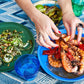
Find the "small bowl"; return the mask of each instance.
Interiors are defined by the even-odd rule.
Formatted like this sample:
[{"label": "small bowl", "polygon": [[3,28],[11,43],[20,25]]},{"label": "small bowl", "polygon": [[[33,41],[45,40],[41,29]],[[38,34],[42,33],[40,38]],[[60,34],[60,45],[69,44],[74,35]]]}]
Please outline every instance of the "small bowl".
[{"label": "small bowl", "polygon": [[37,75],[37,73],[39,69],[40,65],[39,61],[37,57],[31,54],[25,54],[27,55],[23,55],[16,60],[15,65],[15,70],[18,75],[22,78],[29,81],[33,80]]}]

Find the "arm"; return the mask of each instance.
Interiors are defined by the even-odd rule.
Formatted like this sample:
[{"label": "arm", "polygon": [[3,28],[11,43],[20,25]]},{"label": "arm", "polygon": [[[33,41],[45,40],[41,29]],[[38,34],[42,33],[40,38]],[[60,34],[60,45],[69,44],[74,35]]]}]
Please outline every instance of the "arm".
[{"label": "arm", "polygon": [[63,15],[66,13],[72,13],[73,15],[73,12],[71,0],[58,0],[58,2],[62,10]]},{"label": "arm", "polygon": [[49,17],[43,14],[38,10],[34,7],[30,0],[16,0],[16,1],[18,4],[26,13],[31,19],[35,24],[37,35],[37,36],[36,40],[39,45],[49,48],[58,46],[58,45],[52,42],[49,38],[50,36],[51,38],[51,39],[55,40],[59,38],[54,34],[53,29],[56,33],[60,33],[58,30],[58,29],[53,22]]},{"label": "arm", "polygon": [[[84,25],[83,22],[79,21],[81,20],[75,16],[73,12],[71,0],[58,0],[58,2],[62,10],[63,16],[63,22],[65,27],[67,31],[67,34],[70,35],[71,35],[71,40],[75,37],[75,33],[77,25],[80,23]],[[77,37],[78,44],[80,42],[82,34],[82,28],[78,28],[78,39]],[[71,28],[71,29],[70,30],[70,28]]]},{"label": "arm", "polygon": [[40,11],[37,10],[31,2],[31,0],[15,0],[18,4],[25,12],[31,19],[31,20],[35,19],[35,16],[37,19],[38,15],[39,13],[40,15]]}]

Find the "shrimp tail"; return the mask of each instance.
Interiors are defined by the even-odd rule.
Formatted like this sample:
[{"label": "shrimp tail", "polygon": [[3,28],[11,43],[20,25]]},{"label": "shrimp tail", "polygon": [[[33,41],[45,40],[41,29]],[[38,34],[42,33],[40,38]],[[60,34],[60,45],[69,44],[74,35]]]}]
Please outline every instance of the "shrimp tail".
[{"label": "shrimp tail", "polygon": [[76,73],[78,69],[78,67],[76,66],[72,67],[71,62],[66,55],[65,51],[63,51],[62,53],[61,51],[61,56],[63,68],[68,72],[71,73]]}]

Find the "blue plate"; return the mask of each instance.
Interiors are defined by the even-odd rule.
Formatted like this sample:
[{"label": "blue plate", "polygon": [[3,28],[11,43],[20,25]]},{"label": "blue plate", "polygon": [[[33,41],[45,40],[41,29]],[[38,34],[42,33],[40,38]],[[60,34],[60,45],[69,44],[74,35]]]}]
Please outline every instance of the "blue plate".
[{"label": "blue plate", "polygon": [[[54,6],[55,6],[59,8],[60,10],[60,6],[56,3],[57,4],[53,3],[52,4],[52,0],[51,3],[46,3],[50,1],[44,2],[43,0],[43,4],[39,2],[38,4],[46,5],[47,6],[51,6],[49,7]],[[61,20],[58,25],[58,27],[63,24],[63,21]],[[30,20],[32,19],[28,18],[33,25],[36,25]]]},{"label": "blue plate", "polygon": [[[48,56],[46,55],[42,55],[42,54],[44,50],[48,50],[49,49],[41,46],[39,46],[38,49],[38,58],[41,66],[45,71],[47,73],[56,79],[63,81],[72,82],[78,81],[84,79],[84,75],[79,76],[75,74],[71,74],[66,72],[63,68],[53,68],[53,67],[49,65],[48,60]],[[59,31],[63,32],[61,33],[66,33],[66,30],[64,29]],[[76,30],[76,35],[78,33]],[[82,36],[84,37],[84,33]]]}]

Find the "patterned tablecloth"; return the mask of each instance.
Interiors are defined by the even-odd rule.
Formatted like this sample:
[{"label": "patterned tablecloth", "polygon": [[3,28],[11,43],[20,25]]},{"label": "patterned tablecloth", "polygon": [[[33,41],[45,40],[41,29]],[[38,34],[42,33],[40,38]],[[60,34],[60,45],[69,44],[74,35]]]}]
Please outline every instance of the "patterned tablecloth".
[{"label": "patterned tablecloth", "polygon": [[[0,22],[14,22],[22,24],[25,26],[26,26],[30,29],[36,39],[36,32],[35,27],[31,22],[27,16],[16,3],[14,0],[0,0]],[[76,82],[66,82],[60,81],[56,79],[55,79],[50,76],[40,67],[37,77],[32,81],[26,81],[22,79],[19,77],[18,76],[15,71],[15,70],[9,72],[1,73],[0,74],[0,84],[84,84],[84,80]],[[35,46],[33,54],[37,56],[37,51],[38,45],[39,44],[35,43]],[[79,17],[84,23],[84,15],[83,15]],[[60,28],[64,28],[64,25],[61,25]],[[39,0],[32,0],[33,2],[33,3]]]}]

